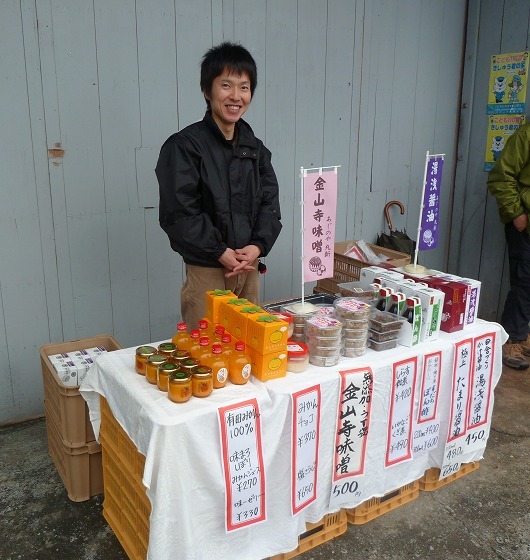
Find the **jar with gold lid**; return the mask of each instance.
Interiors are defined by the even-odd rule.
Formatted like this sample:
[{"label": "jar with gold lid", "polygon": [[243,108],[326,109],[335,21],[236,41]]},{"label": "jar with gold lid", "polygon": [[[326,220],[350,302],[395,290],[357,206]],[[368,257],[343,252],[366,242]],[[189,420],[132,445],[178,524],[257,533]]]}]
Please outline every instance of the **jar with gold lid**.
[{"label": "jar with gold lid", "polygon": [[192,383],[191,376],[188,372],[180,371],[181,370],[169,374],[168,380],[168,398],[175,403],[183,403],[188,401],[192,395]]},{"label": "jar with gold lid", "polygon": [[200,365],[193,368],[191,372],[192,378],[192,392],[193,396],[201,398],[206,397],[212,393],[213,389],[213,383],[212,368],[208,366]]},{"label": "jar with gold lid", "polygon": [[195,367],[200,365],[200,361],[198,359],[194,358],[190,357],[192,358],[187,358],[179,362],[179,366],[182,371],[186,371],[191,374],[192,369]]},{"label": "jar with gold lid", "polygon": [[157,374],[158,366],[165,363],[169,361],[169,358],[163,354],[159,353],[155,353],[148,357],[145,370],[145,375],[148,382],[155,385],[157,384]]},{"label": "jar with gold lid", "polygon": [[191,358],[191,354],[188,351],[184,350],[178,349],[174,351],[173,351],[171,355],[170,361],[172,361],[180,365],[181,362],[187,359]]},{"label": "jar with gold lid", "polygon": [[157,371],[157,385],[160,390],[166,392],[168,391],[168,379],[170,374],[175,372],[179,370],[179,366],[177,364],[168,361],[168,362],[159,365]]},{"label": "jar with gold lid", "polygon": [[144,345],[136,348],[135,357],[135,369],[138,374],[145,375],[146,369],[147,358],[157,352],[156,348],[152,346]]},{"label": "jar with gold lid", "polygon": [[158,345],[158,353],[166,356],[169,358],[174,351],[178,349],[177,345],[172,342],[164,342]]}]

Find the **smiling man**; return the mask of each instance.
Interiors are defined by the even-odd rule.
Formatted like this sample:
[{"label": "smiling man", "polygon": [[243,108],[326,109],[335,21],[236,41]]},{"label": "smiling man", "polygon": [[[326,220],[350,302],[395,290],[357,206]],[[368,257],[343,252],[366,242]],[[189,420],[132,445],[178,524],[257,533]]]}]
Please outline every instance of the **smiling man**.
[{"label": "smiling man", "polygon": [[186,268],[186,279],[181,291],[181,313],[189,329],[197,327],[197,323],[205,314],[205,292],[214,289],[229,289],[237,295],[258,304],[259,290],[258,258],[268,255],[281,230],[278,184],[271,162],[271,153],[254,134],[251,127],[241,118],[249,107],[257,84],[257,71],[254,59],[242,45],[225,42],[209,50],[202,59],[200,85],[208,108],[204,118],[168,138],[162,147],[156,169],[160,195],[159,218],[161,226],[168,236],[172,248],[183,257]]}]

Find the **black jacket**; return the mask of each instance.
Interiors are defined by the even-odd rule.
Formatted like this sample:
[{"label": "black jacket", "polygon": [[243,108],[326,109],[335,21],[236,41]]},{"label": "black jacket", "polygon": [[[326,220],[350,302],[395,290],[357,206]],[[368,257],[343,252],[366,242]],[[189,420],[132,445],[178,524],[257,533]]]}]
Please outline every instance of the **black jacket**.
[{"label": "black jacket", "polygon": [[271,153],[254,134],[250,126],[242,119],[236,123],[236,143],[227,141],[208,111],[203,120],[193,124],[168,138],[162,147],[156,168],[160,197],[159,216],[160,224],[168,236],[172,249],[181,254],[186,263],[199,266],[222,267],[218,260],[228,246],[234,250],[250,244],[257,245],[265,257],[271,249],[281,230],[278,185],[275,173],[271,164]]}]

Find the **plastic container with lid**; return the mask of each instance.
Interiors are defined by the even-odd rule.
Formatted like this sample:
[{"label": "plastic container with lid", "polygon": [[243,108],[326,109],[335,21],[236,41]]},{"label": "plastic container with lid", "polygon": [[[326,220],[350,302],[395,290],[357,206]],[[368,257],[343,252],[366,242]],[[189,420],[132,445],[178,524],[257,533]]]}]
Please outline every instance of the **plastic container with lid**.
[{"label": "plastic container with lid", "polygon": [[375,284],[366,285],[364,282],[356,281],[351,282],[339,283],[338,288],[341,296],[348,297],[354,297],[361,300],[371,302],[376,298],[376,293],[380,286],[376,288]]},{"label": "plastic container with lid", "polygon": [[371,348],[376,351],[382,351],[392,349],[396,347],[397,343],[397,339],[394,339],[382,342],[378,342],[371,339],[368,339]]},{"label": "plastic container with lid", "polygon": [[375,311],[370,317],[369,321],[371,329],[381,333],[400,329],[402,324],[403,319],[399,319],[396,315],[386,312],[382,311]]},{"label": "plastic container with lid", "polygon": [[318,312],[318,307],[310,302],[305,301],[302,303],[301,301],[284,305],[281,309],[283,313],[291,315],[294,324],[304,324],[305,319]]},{"label": "plastic container with lid", "polygon": [[299,373],[306,370],[309,364],[309,358],[308,347],[303,343],[295,343],[289,342],[287,345],[288,358],[287,356],[287,371],[295,373]]},{"label": "plastic container with lid", "polygon": [[148,357],[146,365],[146,371],[145,375],[148,382],[155,385],[157,384],[157,372],[159,365],[169,362],[169,359],[167,355],[156,353]]},{"label": "plastic container with lid", "polygon": [[175,403],[183,403],[188,401],[192,395],[192,383],[191,376],[189,373],[181,371],[172,372],[168,377],[168,398]]},{"label": "plastic container with lid", "polygon": [[363,338],[355,338],[357,339],[343,338],[342,341],[342,346],[345,348],[355,348],[359,349],[367,346],[368,335]]},{"label": "plastic container with lid", "polygon": [[136,348],[135,355],[135,369],[138,374],[145,375],[146,371],[146,365],[148,357],[156,353],[157,353],[157,349],[152,346],[144,345]]},{"label": "plastic container with lid", "polygon": [[369,330],[368,327],[368,322],[365,322],[363,328],[354,328],[356,329],[343,328],[342,333],[342,338],[355,339],[365,339],[368,335]]},{"label": "plastic container with lid", "polygon": [[192,392],[193,396],[201,398],[209,396],[213,390],[213,379],[211,366],[200,365],[195,367],[191,370]]},{"label": "plastic container with lid", "polygon": [[334,306],[329,304],[315,304],[318,308],[317,315],[323,315],[334,316]]},{"label": "plastic container with lid", "polygon": [[314,356],[327,357],[332,357],[339,354],[340,352],[341,345],[332,347],[322,347],[314,346],[309,343],[306,345],[308,346],[309,354]]},{"label": "plastic container with lid", "polygon": [[379,332],[371,329],[367,332],[369,332],[369,338],[376,342],[383,342],[396,339],[399,337],[400,329],[382,332]]},{"label": "plastic container with lid", "polygon": [[320,356],[314,355],[309,354],[309,362],[315,366],[324,367],[330,367],[335,365],[339,362],[340,356],[340,351],[338,351],[336,355],[327,357]]},{"label": "plastic container with lid", "polygon": [[368,319],[372,310],[372,306],[367,302],[351,297],[344,297],[338,298],[334,301],[335,313],[336,317],[341,319],[356,320]]},{"label": "plastic container with lid", "polygon": [[341,355],[345,357],[358,357],[364,355],[366,351],[367,346],[366,344],[359,348],[351,348],[344,346],[341,350]]},{"label": "plastic container with lid", "polygon": [[157,385],[160,391],[168,392],[168,381],[169,375],[179,370],[179,366],[177,364],[168,361],[168,362],[159,365],[157,369]]},{"label": "plastic container with lid", "polygon": [[342,323],[336,318],[323,315],[316,315],[306,319],[305,324],[305,333],[306,337],[314,336],[319,337],[340,337],[342,330]]},{"label": "plastic container with lid", "polygon": [[304,343],[306,342],[306,338],[304,333],[302,332],[296,332],[296,330],[289,340],[288,343],[292,342],[297,343]]},{"label": "plastic container with lid", "polygon": [[340,335],[336,337],[324,337],[308,335],[306,337],[306,344],[313,346],[324,347],[341,347],[341,340],[342,340]]}]

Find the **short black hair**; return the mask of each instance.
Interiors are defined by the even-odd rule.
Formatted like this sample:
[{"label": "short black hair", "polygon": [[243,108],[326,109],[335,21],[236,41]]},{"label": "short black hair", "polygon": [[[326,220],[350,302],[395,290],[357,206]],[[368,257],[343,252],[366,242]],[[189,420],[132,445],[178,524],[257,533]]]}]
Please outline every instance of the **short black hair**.
[{"label": "short black hair", "polygon": [[[222,74],[225,68],[230,72],[239,76],[243,73],[247,74],[250,80],[250,88],[252,97],[257,85],[257,69],[255,61],[249,51],[239,44],[228,42],[223,42],[217,46],[213,47],[207,51],[203,57],[201,65],[200,86],[204,95],[210,96],[212,86],[214,79]],[[209,109],[210,103],[206,100]]]}]

